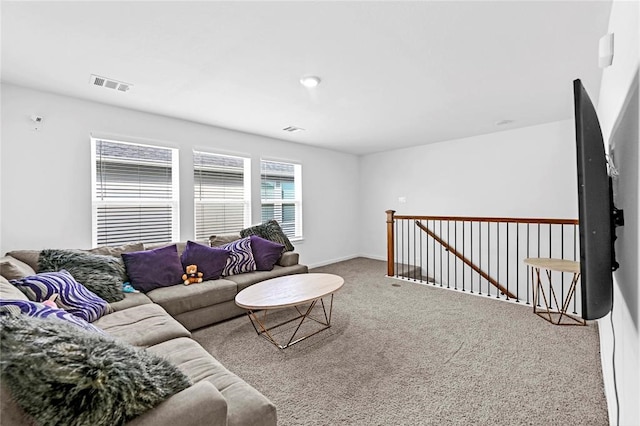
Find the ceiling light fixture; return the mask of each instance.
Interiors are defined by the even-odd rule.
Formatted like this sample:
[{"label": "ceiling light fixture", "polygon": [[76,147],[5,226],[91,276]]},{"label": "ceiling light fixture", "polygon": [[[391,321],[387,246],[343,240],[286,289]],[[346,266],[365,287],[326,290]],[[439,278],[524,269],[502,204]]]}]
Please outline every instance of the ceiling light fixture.
[{"label": "ceiling light fixture", "polygon": [[300,79],[300,83],[304,86],[308,88],[312,88],[317,86],[320,82],[321,80],[319,77],[315,76],[304,76]]},{"label": "ceiling light fixture", "polygon": [[514,122],[514,120],[506,119],[495,122],[496,127],[497,126],[502,126],[510,124]]}]

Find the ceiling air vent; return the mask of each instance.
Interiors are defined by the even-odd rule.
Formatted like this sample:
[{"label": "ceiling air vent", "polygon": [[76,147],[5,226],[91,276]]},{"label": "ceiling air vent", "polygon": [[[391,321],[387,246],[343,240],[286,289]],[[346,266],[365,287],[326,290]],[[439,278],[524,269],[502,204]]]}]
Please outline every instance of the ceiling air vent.
[{"label": "ceiling air vent", "polygon": [[131,84],[95,75],[91,75],[90,83],[93,85],[107,88],[112,89],[123,92],[127,92],[132,86]]},{"label": "ceiling air vent", "polygon": [[291,133],[299,132],[300,131],[304,131],[305,129],[293,126],[289,126],[282,129],[285,131]]}]

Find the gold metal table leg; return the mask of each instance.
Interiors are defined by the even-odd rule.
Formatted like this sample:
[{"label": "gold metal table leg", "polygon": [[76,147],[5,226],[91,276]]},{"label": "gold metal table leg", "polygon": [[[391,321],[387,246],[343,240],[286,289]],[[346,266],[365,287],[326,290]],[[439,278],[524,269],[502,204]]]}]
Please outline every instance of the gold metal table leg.
[{"label": "gold metal table leg", "polygon": [[[299,306],[295,306],[298,316],[269,327],[266,324],[266,310],[262,321],[255,311],[249,310],[247,314],[253,327],[257,334],[263,337],[280,349],[285,349],[290,346],[308,338],[331,327],[331,320],[333,301],[333,294],[331,294],[331,300],[328,314],[322,297],[311,302],[309,306],[306,310],[302,311]],[[272,331],[277,328],[298,320],[299,320],[293,333],[285,345],[280,343],[274,338]],[[311,333],[295,339],[303,323],[308,319],[314,321],[322,325],[323,327]],[[309,316],[319,300],[321,304],[324,320],[314,318]]]},{"label": "gold metal table leg", "polygon": [[[548,298],[543,286],[540,274],[540,268],[532,267],[532,286],[534,286],[533,295],[533,312],[550,323],[557,325],[586,325],[586,321],[582,318],[567,312],[571,301],[575,295],[578,280],[581,273],[574,273],[566,298],[561,295],[561,305],[559,302],[552,283],[550,270],[546,270],[546,273],[550,289],[550,293]],[[540,293],[544,302],[543,309],[538,310],[537,306],[540,301]],[[552,301],[559,310],[552,310]],[[563,317],[573,321],[567,322],[562,322]],[[558,315],[557,320],[554,320],[553,315]]]}]

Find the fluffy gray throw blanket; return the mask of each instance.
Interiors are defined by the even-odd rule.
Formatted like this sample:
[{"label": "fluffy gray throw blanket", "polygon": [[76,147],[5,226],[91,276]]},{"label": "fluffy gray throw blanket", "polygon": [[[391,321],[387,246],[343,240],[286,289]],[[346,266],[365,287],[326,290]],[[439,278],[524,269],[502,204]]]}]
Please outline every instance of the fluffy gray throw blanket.
[{"label": "fluffy gray throw blanket", "polygon": [[122,259],[117,257],[93,254],[78,250],[47,249],[40,252],[39,261],[39,272],[50,272],[65,269],[80,283],[97,295],[108,302],[115,302],[123,299],[122,284],[128,280]]},{"label": "fluffy gray throw blanket", "polygon": [[3,385],[9,389],[14,400],[39,425],[49,426],[58,425],[80,426],[121,425],[159,404],[170,396],[190,386],[189,379],[177,368],[164,359],[138,348],[116,341],[108,336],[83,330],[76,326],[57,319],[41,319],[17,315],[0,316],[0,371]]}]

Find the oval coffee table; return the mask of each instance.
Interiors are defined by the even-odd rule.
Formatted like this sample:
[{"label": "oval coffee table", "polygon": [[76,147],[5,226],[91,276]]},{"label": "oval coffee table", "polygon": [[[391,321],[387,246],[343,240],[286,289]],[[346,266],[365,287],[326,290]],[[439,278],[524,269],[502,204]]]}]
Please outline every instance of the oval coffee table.
[{"label": "oval coffee table", "polygon": [[[304,274],[289,275],[266,280],[246,288],[239,292],[235,299],[235,303],[240,307],[248,310],[247,314],[257,334],[262,336],[280,349],[286,348],[331,327],[331,318],[333,302],[333,293],[341,288],[344,283],[343,278],[337,275],[321,273],[308,273]],[[269,310],[280,309],[294,306],[298,314],[296,317],[270,327],[265,326],[266,315]],[[291,336],[285,344],[278,343],[273,336],[272,330],[298,320],[297,326]],[[323,327],[301,337],[295,338],[301,326],[307,319],[312,320],[322,325]],[[324,316],[324,320],[314,318],[309,315],[319,300]],[[330,306],[327,313],[323,298],[331,294]],[[265,312],[262,319],[256,314],[258,310]],[[299,307],[308,303],[310,305],[305,309]]]}]

